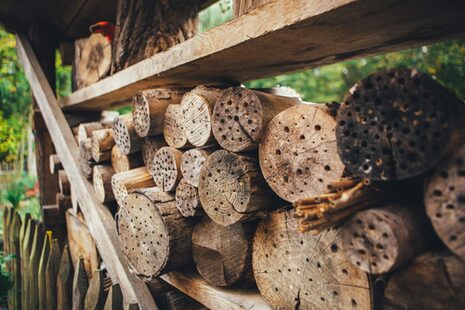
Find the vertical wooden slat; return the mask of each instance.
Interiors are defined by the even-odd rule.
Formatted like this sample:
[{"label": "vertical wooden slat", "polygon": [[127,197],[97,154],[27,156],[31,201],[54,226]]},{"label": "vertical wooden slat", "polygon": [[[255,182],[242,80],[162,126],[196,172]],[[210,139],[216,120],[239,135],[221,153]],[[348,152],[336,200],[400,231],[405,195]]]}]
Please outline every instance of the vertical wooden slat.
[{"label": "vertical wooden slat", "polygon": [[39,309],[38,296],[38,276],[39,262],[41,254],[42,246],[44,241],[44,237],[43,226],[39,223],[35,228],[34,232],[29,261],[28,276],[29,287],[28,302],[28,309]]},{"label": "vertical wooden slat", "polygon": [[73,310],[83,310],[85,302],[85,296],[87,292],[89,285],[87,275],[85,270],[84,261],[81,256],[75,266],[75,271],[73,279],[72,307]]},{"label": "vertical wooden slat", "polygon": [[104,310],[120,310],[124,307],[122,307],[123,303],[123,298],[119,284],[113,284],[108,293],[104,308]]},{"label": "vertical wooden slat", "polygon": [[46,231],[41,253],[38,268],[38,310],[47,310],[46,299],[46,268],[49,257],[51,246],[51,231]]},{"label": "vertical wooden slat", "polygon": [[56,287],[57,291],[56,295],[57,299],[57,310],[67,310],[71,309],[72,301],[72,290],[73,268],[69,253],[68,247],[69,246],[65,245],[62,253],[59,265]]},{"label": "vertical wooden slat", "polygon": [[48,259],[46,266],[45,276],[46,298],[46,309],[54,310],[57,309],[57,279],[59,268],[61,255],[60,250],[59,243],[58,239],[53,239],[51,245],[50,251]]},{"label": "vertical wooden slat", "polygon": [[32,247],[34,232],[36,227],[36,223],[32,219],[28,219],[27,225],[25,230],[22,247],[21,265],[22,275],[22,305],[23,309],[27,310],[29,309],[30,291],[30,284],[29,273],[30,263],[29,265],[30,259],[30,255]]},{"label": "vertical wooden slat", "polygon": [[12,276],[13,286],[10,293],[8,297],[10,309],[21,309],[21,297],[20,293],[21,283],[20,253],[20,232],[22,224],[21,218],[17,212],[13,210],[12,220],[8,231],[10,242],[9,254],[13,255],[10,262],[10,273]]}]

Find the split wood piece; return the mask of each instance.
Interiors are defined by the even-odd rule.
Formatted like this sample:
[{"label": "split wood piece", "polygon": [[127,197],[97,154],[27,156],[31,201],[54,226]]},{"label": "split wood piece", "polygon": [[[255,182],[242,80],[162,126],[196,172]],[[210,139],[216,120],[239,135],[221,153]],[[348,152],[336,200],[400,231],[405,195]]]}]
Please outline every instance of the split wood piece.
[{"label": "split wood piece", "polygon": [[463,259],[465,259],[465,159],[465,148],[461,142],[461,147],[457,149],[454,153],[449,155],[438,165],[427,186],[424,199],[427,213],[437,234],[450,250]]},{"label": "split wood piece", "polygon": [[370,309],[372,304],[370,286],[368,275],[351,264],[345,257],[342,250],[339,236],[340,230],[329,230],[316,235],[299,233],[296,220],[293,215],[293,211],[275,211],[259,223],[253,242],[253,254],[252,258],[255,281],[263,297],[273,309],[327,309]]},{"label": "split wood piece", "polygon": [[181,123],[185,134],[189,143],[195,147],[201,147],[215,142],[212,131],[212,122],[211,117],[212,111],[217,100],[224,91],[221,89],[199,85],[191,91],[185,94],[180,104],[181,112]]},{"label": "split wood piece", "polygon": [[158,150],[162,147],[166,146],[166,142],[164,141],[162,137],[146,137],[142,146],[142,152],[141,150],[144,165],[148,167],[149,167],[152,162],[153,162],[153,158]]},{"label": "split wood piece", "polygon": [[111,156],[111,150],[115,145],[115,141],[113,135],[113,131],[110,127],[109,128],[103,129],[93,131],[91,139],[92,143],[92,157],[97,163],[109,160]]},{"label": "split wood piece", "polygon": [[59,264],[57,280],[56,284],[57,292],[56,291],[57,309],[60,310],[67,310],[71,309],[72,304],[73,272],[73,267],[68,248],[68,245],[65,245],[63,249]]},{"label": "split wood piece", "polygon": [[99,269],[99,257],[95,243],[89,230],[85,223],[76,215],[75,215],[70,208],[66,213],[67,230],[69,250],[72,262],[72,265],[76,265],[81,257],[84,263],[88,278],[92,278],[93,271]]},{"label": "split wood piece", "polygon": [[28,291],[26,304],[26,309],[39,309],[39,291],[37,278],[42,247],[44,240],[44,230],[42,224],[35,225],[32,244],[30,251],[30,255],[28,265],[28,273],[27,277],[28,281]]},{"label": "split wood piece", "polygon": [[54,204],[56,205],[48,205],[42,206],[43,221],[48,227],[58,225],[62,225],[66,223],[64,212],[63,212],[59,209],[58,205]]},{"label": "split wood piece", "polygon": [[93,33],[90,37],[83,40],[79,40],[78,44],[76,44],[75,63],[75,77],[78,90],[79,89],[94,84],[109,73],[111,64],[111,42],[100,33]]},{"label": "split wood piece", "polygon": [[49,156],[50,166],[50,172],[51,174],[55,174],[56,171],[58,171],[63,168],[61,161],[58,155],[57,154],[53,154]]},{"label": "split wood piece", "polygon": [[272,192],[268,187],[261,173],[256,159],[250,156],[240,155],[223,150],[219,150],[211,154],[205,162],[201,170],[199,185],[199,197],[204,210],[211,219],[220,225],[227,226],[237,223],[257,218],[259,210],[269,209],[278,205],[280,201]]},{"label": "split wood piece", "polygon": [[48,259],[46,264],[45,279],[46,294],[45,301],[48,309],[57,309],[57,279],[58,275],[61,256],[60,248],[58,239],[52,239],[52,241]]},{"label": "split wood piece", "polygon": [[173,195],[152,189],[143,189],[128,195],[118,213],[118,221],[117,226],[123,252],[127,259],[129,268],[143,280],[148,281],[161,274],[187,266],[192,262],[191,253],[191,239],[193,222],[183,217],[176,208]]},{"label": "split wood piece", "polygon": [[355,215],[344,225],[341,236],[344,253],[349,260],[357,267],[366,272],[373,274],[381,274],[397,270],[405,266],[418,254],[424,251],[431,239],[432,235],[426,216],[411,206],[395,203],[379,208],[375,208],[359,212]]},{"label": "split wood piece", "polygon": [[67,176],[66,172],[63,170],[59,170],[58,173],[58,183],[60,191],[61,194],[66,195],[70,195],[70,183]]},{"label": "split wood piece", "polygon": [[176,195],[175,193],[176,201],[176,206],[179,212],[185,217],[189,217],[200,216],[204,215],[204,213],[199,199],[198,192],[197,188],[187,183],[183,177],[179,183],[176,189]]},{"label": "split wood piece", "polygon": [[46,290],[48,289],[46,285],[46,267],[50,252],[52,243],[51,236],[51,231],[45,232],[45,236],[39,261],[37,277],[38,287],[38,310],[45,310],[50,309],[46,303]]},{"label": "split wood piece", "polygon": [[338,149],[340,157],[348,169],[353,175],[374,180],[393,180],[410,178],[421,174],[436,165],[446,152],[448,148],[448,144],[452,142],[452,132],[457,126],[457,118],[460,102],[447,90],[429,76],[414,69],[393,69],[386,71],[380,71],[367,77],[355,85],[346,97],[337,114],[337,128],[336,132]]},{"label": "split wood piece", "polygon": [[187,139],[183,125],[181,121],[182,118],[181,107],[180,105],[170,104],[167,108],[165,112],[163,126],[163,132],[164,138],[167,144],[172,147],[180,149],[184,148],[188,148],[191,146]]},{"label": "split wood piece", "polygon": [[183,153],[181,160],[181,166],[180,166],[182,174],[187,183],[195,187],[198,187],[201,169],[208,156],[212,153],[212,149],[190,149]]},{"label": "split wood piece", "polygon": [[78,142],[79,142],[86,139],[90,139],[91,135],[94,130],[99,130],[104,128],[102,124],[99,122],[91,122],[87,123],[83,123],[78,126],[78,131],[77,136],[78,134]]},{"label": "split wood piece", "polygon": [[127,195],[131,193],[137,189],[144,188],[155,187],[156,185],[151,175],[145,167],[142,167],[119,173],[114,174],[112,177],[111,183],[114,197],[120,207],[122,206]]},{"label": "split wood piece", "polygon": [[455,256],[448,252],[430,252],[419,256],[406,268],[393,275],[388,282],[384,292],[383,309],[389,310],[400,309],[429,309],[433,310],[448,309],[464,309],[465,305],[465,296],[463,292],[465,291],[465,263]]},{"label": "split wood piece", "polygon": [[234,0],[233,3],[234,17],[238,17],[249,12],[250,11],[255,9],[269,2],[271,2],[271,0]]},{"label": "split wood piece", "polygon": [[259,157],[261,170],[268,184],[278,196],[287,201],[292,202],[311,196],[323,193],[330,181],[341,178],[345,168],[338,156],[335,134],[335,121],[324,104],[302,104],[290,108],[276,115],[266,128],[262,136],[259,148]]},{"label": "split wood piece", "polygon": [[213,112],[212,119],[213,134],[218,142],[224,149],[235,152],[246,151],[256,149],[264,131],[269,122],[280,112],[297,104],[301,101],[297,98],[273,95],[240,87],[226,89],[216,102]]},{"label": "split wood piece", "polygon": [[158,89],[149,89],[138,92],[133,98],[132,111],[134,127],[138,135],[143,138],[149,136],[159,135],[163,133],[163,122],[166,109],[171,104],[180,104],[183,94],[184,93],[175,90],[156,88]]},{"label": "split wood piece", "polygon": [[84,263],[84,259],[80,256],[75,266],[75,270],[73,280],[72,306],[72,310],[84,310],[85,302],[85,297],[88,290],[89,284]]},{"label": "split wood piece", "polygon": [[113,146],[111,153],[111,162],[112,166],[116,173],[124,172],[133,169],[138,168],[144,165],[141,153],[134,153],[126,155],[122,153],[118,146]]},{"label": "split wood piece", "polygon": [[181,1],[179,2],[136,2],[125,0],[118,2],[116,14],[116,24],[115,35],[112,47],[112,74],[130,66],[167,49],[194,36],[197,31],[198,21],[197,14],[200,9],[198,1],[190,2]]},{"label": "split wood piece", "polygon": [[137,134],[134,127],[132,112],[115,118],[113,123],[114,139],[116,144],[119,148],[122,153],[126,155],[140,151],[143,141]]},{"label": "split wood piece", "polygon": [[92,280],[89,281],[89,285],[85,297],[84,305],[84,309],[103,309],[105,303],[106,295],[103,284],[104,278],[104,272],[101,270],[97,270],[93,272]]},{"label": "split wood piece", "polygon": [[93,185],[99,201],[103,203],[108,202],[114,201],[115,199],[112,188],[112,182],[111,184],[112,177],[115,173],[114,169],[110,166],[101,165],[97,165],[93,167]]},{"label": "split wood piece", "polygon": [[71,197],[67,195],[64,195],[60,193],[57,193],[56,196],[56,204],[60,212],[64,212],[67,210],[72,208],[72,206]]},{"label": "split wood piece", "polygon": [[241,223],[237,223],[227,227],[219,225],[212,221],[207,217],[203,217],[194,227],[192,237],[192,255],[198,271],[201,276],[207,281],[213,285],[218,286],[228,286],[236,284],[249,284],[253,282],[252,263],[252,241],[256,226],[256,222]]},{"label": "split wood piece", "polygon": [[94,161],[92,154],[92,142],[91,138],[87,138],[83,139],[79,142],[79,146],[80,158],[87,161]]},{"label": "split wood piece", "polygon": [[96,164],[96,162],[92,160],[91,161],[80,158],[79,159],[79,167],[81,172],[85,178],[89,180],[92,179],[93,169],[93,168]]},{"label": "split wood piece", "polygon": [[158,150],[153,158],[151,165],[148,168],[157,186],[161,191],[165,192],[174,191],[177,185],[182,177],[180,169],[181,159],[183,153],[179,150],[172,147],[163,147]]},{"label": "split wood piece", "polygon": [[106,310],[119,310],[123,307],[120,306],[123,304],[123,298],[121,290],[119,284],[115,284],[113,285],[112,285],[107,295],[107,298],[103,309]]}]

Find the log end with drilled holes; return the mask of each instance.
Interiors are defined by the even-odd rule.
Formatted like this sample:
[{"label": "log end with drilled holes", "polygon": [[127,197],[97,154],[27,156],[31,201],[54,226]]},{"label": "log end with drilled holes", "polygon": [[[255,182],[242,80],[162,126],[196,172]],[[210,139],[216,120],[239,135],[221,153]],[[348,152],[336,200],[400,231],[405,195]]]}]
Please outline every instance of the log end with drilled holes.
[{"label": "log end with drilled holes", "polygon": [[191,262],[191,246],[192,222],[182,216],[176,208],[173,195],[149,189],[135,192],[127,196],[118,213],[118,219],[117,228],[123,251],[131,271],[144,280],[149,281],[155,277],[166,272],[184,267]]},{"label": "log end with drilled holes", "polygon": [[121,152],[126,155],[140,151],[142,144],[142,140],[137,134],[134,128],[133,122],[132,113],[116,117],[113,122],[113,126],[114,138],[116,145],[119,147]]},{"label": "log end with drilled holes", "polygon": [[156,153],[149,168],[150,171],[153,176],[155,183],[160,190],[165,192],[174,191],[181,178],[180,164],[182,155],[182,152],[172,147],[161,147]]},{"label": "log end with drilled holes", "polygon": [[181,160],[181,171],[184,178],[187,183],[195,187],[198,187],[199,180],[200,174],[201,169],[208,156],[211,154],[211,150],[194,149],[190,149],[183,153]]},{"label": "log end with drilled holes", "polygon": [[184,177],[179,183],[176,189],[175,200],[176,198],[176,206],[179,212],[185,217],[200,216],[204,214],[198,195],[198,189],[185,181]]},{"label": "log end with drilled holes", "polygon": [[142,150],[141,151],[144,165],[148,167],[153,161],[153,159],[157,151],[162,147],[166,146],[166,144],[162,137],[146,137],[142,146]]},{"label": "log end with drilled holes", "polygon": [[337,149],[335,133],[335,120],[328,112],[324,105],[314,104],[302,104],[290,108],[276,115],[268,125],[262,137],[259,148],[260,166],[265,179],[274,192],[283,199],[290,202],[323,193],[331,181],[338,179],[343,175],[344,166],[337,154]]},{"label": "log end with drilled holes", "polygon": [[436,169],[428,184],[425,196],[425,202],[427,213],[437,234],[450,250],[465,260],[465,160],[465,147],[462,146],[442,161]]},{"label": "log end with drilled holes", "polygon": [[345,309],[371,309],[370,285],[367,274],[352,265],[345,257],[342,250],[339,236],[340,230],[330,230],[322,232],[317,235],[307,234],[302,234],[298,231],[297,222],[291,211],[275,211],[259,223],[253,242],[253,268],[255,280],[262,295],[271,307],[275,309]]},{"label": "log end with drilled holes", "polygon": [[113,201],[115,200],[113,193],[111,181],[112,177],[115,173],[114,169],[110,166],[101,165],[97,165],[93,167],[93,183],[94,189],[97,195],[98,200],[102,203]]},{"label": "log end with drilled holes", "polygon": [[239,223],[226,227],[217,224],[207,217],[203,217],[194,227],[192,237],[192,255],[198,271],[203,278],[214,286],[228,286],[241,283],[246,284],[253,281],[252,266],[252,241],[256,226],[256,222]]},{"label": "log end with drilled holes", "polygon": [[186,134],[181,121],[182,117],[180,105],[172,104],[167,107],[165,112],[163,126],[163,132],[164,138],[167,144],[172,147],[180,149],[189,147],[189,145]]},{"label": "log end with drilled holes", "polygon": [[111,63],[111,42],[101,34],[94,33],[89,38],[82,41],[81,46],[75,58],[76,64],[75,63],[76,73],[75,71],[77,87],[79,89],[95,83],[105,76],[109,72]]},{"label": "log end with drilled holes", "polygon": [[393,180],[409,178],[421,174],[437,164],[445,153],[456,123],[456,115],[455,111],[458,107],[458,101],[443,87],[429,76],[414,69],[393,69],[386,71],[381,71],[371,75],[355,85],[346,97],[337,114],[337,140],[339,155],[349,171],[356,176],[378,180]]},{"label": "log end with drilled holes", "polygon": [[133,169],[140,167],[144,165],[143,159],[141,153],[134,153],[126,155],[122,153],[118,146],[113,146],[111,153],[111,163],[116,173],[124,172]]}]

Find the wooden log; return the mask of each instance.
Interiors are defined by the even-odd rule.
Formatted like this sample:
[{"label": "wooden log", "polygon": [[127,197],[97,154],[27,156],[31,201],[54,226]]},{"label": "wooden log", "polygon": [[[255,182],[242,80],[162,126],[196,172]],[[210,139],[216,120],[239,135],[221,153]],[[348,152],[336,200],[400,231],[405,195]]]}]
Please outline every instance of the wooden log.
[{"label": "wooden log", "polygon": [[383,303],[383,309],[389,310],[394,309],[428,309],[432,310],[449,309],[463,309],[465,306],[465,266],[464,262],[455,256],[448,252],[429,252],[416,257],[414,261],[406,268],[393,275],[390,279],[385,289]]},{"label": "wooden log", "polygon": [[91,138],[84,138],[86,139],[82,139],[79,143],[79,150],[81,159],[88,161],[94,161],[92,154],[92,142]]},{"label": "wooden log", "polygon": [[86,271],[84,264],[84,260],[81,256],[77,262],[74,269],[75,270],[73,278],[72,299],[72,310],[84,310],[85,302],[85,297],[88,290],[89,284]]},{"label": "wooden log", "polygon": [[197,27],[197,14],[200,8],[197,1],[187,3],[182,1],[170,2],[134,2],[125,0],[119,2],[117,7],[115,37],[113,41],[112,64],[112,74],[136,63],[155,54],[166,50],[171,47],[192,37],[196,33]]},{"label": "wooden log", "polygon": [[238,17],[251,11],[271,1],[272,0],[233,0],[233,5],[234,17]]},{"label": "wooden log", "polygon": [[142,150],[141,151],[144,165],[148,167],[151,164],[156,153],[160,148],[166,146],[166,144],[163,138],[153,137],[146,137],[142,146]]},{"label": "wooden log", "polygon": [[123,252],[126,257],[130,270],[144,280],[148,281],[161,274],[187,266],[192,262],[191,253],[191,239],[193,222],[183,217],[176,208],[173,195],[152,189],[146,189],[137,191],[128,195],[118,213],[118,221],[117,226]]},{"label": "wooden log", "polygon": [[130,113],[115,118],[113,125],[114,139],[116,144],[124,155],[126,155],[140,151],[143,141],[137,134],[134,127],[132,113]]},{"label": "wooden log", "polygon": [[288,108],[300,103],[300,99],[296,98],[282,96],[278,96],[240,87],[226,89],[218,99],[213,111],[212,120],[212,127],[214,136],[218,142],[224,149],[235,152],[246,151],[256,149],[266,127],[275,115]]},{"label": "wooden log", "polygon": [[113,285],[112,285],[108,293],[106,301],[103,309],[106,310],[120,310],[122,309],[121,305],[123,304],[123,298],[121,290],[119,284],[115,284]]},{"label": "wooden log", "polygon": [[56,285],[57,291],[56,295],[57,303],[57,310],[66,310],[71,309],[72,305],[72,291],[73,271],[73,267],[68,248],[68,245],[65,245],[63,249],[59,264],[57,280]]},{"label": "wooden log", "polygon": [[90,280],[87,292],[85,296],[84,307],[86,309],[103,309],[105,302],[106,298],[106,294],[104,290],[104,272],[101,270],[95,270],[93,273],[92,279]]},{"label": "wooden log", "polygon": [[81,123],[78,127],[78,143],[83,140],[88,139],[90,139],[93,131],[103,129],[103,125],[99,122],[89,122],[87,123]]},{"label": "wooden log", "polygon": [[57,154],[53,154],[49,156],[50,168],[50,172],[51,174],[55,174],[56,171],[58,171],[63,168],[61,161],[58,155]]},{"label": "wooden log", "polygon": [[192,255],[198,271],[201,276],[207,281],[213,285],[218,286],[228,286],[241,283],[246,284],[253,282],[252,265],[252,241],[256,226],[256,222],[242,223],[237,223],[227,227],[219,225],[212,221],[207,217],[203,217],[194,227],[192,237]]},{"label": "wooden log", "polygon": [[72,207],[71,197],[66,195],[60,194],[62,193],[57,193],[56,196],[56,204],[60,212],[64,212]]},{"label": "wooden log", "polygon": [[45,310],[49,309],[46,302],[46,293],[47,289],[46,282],[46,268],[51,248],[51,232],[46,232],[39,261],[37,278],[38,284],[38,310]]},{"label": "wooden log", "polygon": [[224,91],[221,89],[199,85],[191,91],[185,94],[180,104],[181,112],[181,123],[188,141],[192,146],[199,147],[214,143],[215,140],[212,133],[212,116],[211,116],[215,103],[222,93]]},{"label": "wooden log", "polygon": [[444,158],[440,164],[435,169],[435,171],[428,182],[424,200],[427,213],[437,234],[444,243],[450,250],[463,259],[465,259],[465,232],[463,228],[465,227],[465,148],[461,142],[460,147],[453,153]]},{"label": "wooden log", "polygon": [[60,192],[61,194],[66,195],[70,195],[70,183],[67,176],[66,172],[63,170],[59,170],[58,173],[58,181]]},{"label": "wooden log", "polygon": [[199,197],[204,210],[212,220],[221,225],[228,226],[235,223],[253,219],[258,216],[257,211],[271,208],[281,203],[268,187],[259,169],[257,160],[251,156],[239,155],[224,150],[220,150],[211,154],[205,162],[201,170],[199,185]]},{"label": "wooden log", "polygon": [[30,255],[27,270],[28,291],[26,305],[25,303],[27,309],[39,309],[39,291],[37,278],[39,271],[39,265],[42,248],[44,240],[44,236],[43,225],[39,224],[35,226],[32,243],[30,251]]},{"label": "wooden log", "polygon": [[149,136],[159,135],[163,133],[163,122],[166,109],[171,104],[179,104],[181,101],[183,93],[175,90],[158,88],[154,89],[149,89],[138,92],[133,98],[132,111],[134,127],[138,135],[143,138]]},{"label": "wooden log", "polygon": [[378,72],[367,77],[355,85],[346,96],[337,114],[337,123],[336,134],[339,155],[349,171],[354,175],[375,180],[393,180],[409,178],[419,175],[436,165],[448,149],[448,144],[452,142],[452,130],[457,127],[458,106],[462,104],[447,90],[429,76],[414,69],[406,69],[402,68]]},{"label": "wooden log", "polygon": [[187,180],[183,178],[179,183],[176,189],[175,200],[176,198],[176,206],[179,212],[185,217],[192,217],[205,215],[200,202],[198,194],[198,189],[185,181]]},{"label": "wooden log", "polygon": [[106,202],[110,202],[115,200],[113,193],[111,181],[112,177],[115,173],[114,169],[110,166],[102,165],[97,165],[93,167],[93,183],[95,191],[97,195],[98,200],[103,203]]},{"label": "wooden log", "polygon": [[91,161],[80,158],[79,159],[79,167],[81,172],[85,178],[89,180],[92,178],[93,170],[93,166],[97,165],[96,164],[96,162],[92,160]]},{"label": "wooden log", "polygon": [[370,309],[372,303],[369,279],[366,273],[353,266],[345,257],[342,250],[339,235],[340,231],[335,229],[322,232],[317,235],[303,234],[298,231],[296,220],[293,216],[293,211],[275,211],[259,223],[253,242],[253,254],[252,258],[254,277],[259,290],[264,298],[273,309],[313,309],[354,309],[355,307],[363,309]]},{"label": "wooden log", "polygon": [[156,185],[151,175],[145,167],[138,168],[123,172],[114,174],[112,177],[111,183],[114,197],[117,202],[119,206],[122,206],[127,195],[131,193],[135,190],[140,188],[144,188],[155,187]]},{"label": "wooden log", "polygon": [[163,147],[158,150],[153,158],[152,162],[148,169],[153,177],[155,183],[160,190],[164,192],[174,191],[177,185],[182,177],[180,169],[181,158],[183,153],[179,150],[172,147]]},{"label": "wooden log", "polygon": [[337,147],[335,139],[335,121],[325,105],[313,104],[302,104],[283,111],[273,118],[263,133],[259,148],[260,168],[268,184],[278,196],[285,200],[292,202],[305,198],[323,193],[329,183],[342,177],[344,170],[344,166],[337,155]]},{"label": "wooden log", "polygon": [[111,162],[112,166],[116,173],[124,172],[133,169],[138,168],[144,165],[143,160],[141,153],[135,153],[126,155],[122,153],[120,149],[116,146],[113,146],[111,153]]},{"label": "wooden log", "polygon": [[115,145],[115,141],[113,135],[113,131],[111,128],[102,129],[93,131],[91,136],[92,150],[92,157],[97,163],[106,161],[111,158],[111,150]]},{"label": "wooden log", "polygon": [[53,239],[52,241],[48,259],[46,264],[45,271],[45,279],[46,295],[45,299],[46,309],[57,309],[57,279],[58,275],[61,256],[60,248],[58,239]]},{"label": "wooden log", "polygon": [[411,206],[398,203],[393,203],[386,206],[371,209],[359,212],[352,217],[343,227],[341,236],[344,254],[355,266],[364,271],[373,274],[381,274],[391,272],[399,269],[405,266],[418,254],[426,250],[432,238],[432,234],[431,229],[428,225],[426,216]]},{"label": "wooden log", "polygon": [[212,153],[212,149],[190,149],[183,153],[181,160],[181,166],[180,166],[183,177],[187,183],[195,187],[198,187],[201,169],[208,156]]},{"label": "wooden log", "polygon": [[181,109],[180,105],[173,104],[168,106],[165,112],[163,126],[163,132],[164,138],[167,144],[171,147],[181,149],[190,147],[190,144],[188,142],[183,125],[181,121],[182,117]]}]

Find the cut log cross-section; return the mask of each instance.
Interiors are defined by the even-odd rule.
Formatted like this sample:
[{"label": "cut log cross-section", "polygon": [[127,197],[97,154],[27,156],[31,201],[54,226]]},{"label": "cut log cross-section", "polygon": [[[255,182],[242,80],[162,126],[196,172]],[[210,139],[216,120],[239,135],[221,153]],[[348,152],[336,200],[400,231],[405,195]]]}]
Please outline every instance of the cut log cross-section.
[{"label": "cut log cross-section", "polygon": [[116,173],[119,173],[134,169],[143,166],[143,161],[142,156],[139,152],[126,155],[122,153],[118,146],[113,146],[111,153],[111,162],[112,166]]},{"label": "cut log cross-section", "polygon": [[156,153],[161,147],[166,146],[166,144],[163,138],[153,137],[146,137],[142,146],[142,152],[141,150],[144,165],[148,167],[150,166]]},{"label": "cut log cross-section", "polygon": [[123,172],[114,174],[111,182],[112,186],[113,194],[119,206],[122,206],[127,195],[131,193],[136,189],[154,187],[156,186],[152,176],[145,167],[138,168]]},{"label": "cut log cross-section", "polygon": [[172,147],[163,147],[158,150],[153,158],[151,165],[148,168],[156,184],[160,190],[165,192],[174,191],[182,176],[180,168],[182,152]]},{"label": "cut log cross-section", "polygon": [[213,133],[217,141],[224,149],[235,152],[246,151],[256,149],[266,126],[276,114],[300,102],[299,98],[280,96],[273,95],[240,87],[230,88],[225,90],[215,105],[212,117],[213,129]]},{"label": "cut log cross-section", "polygon": [[91,122],[87,123],[81,123],[78,127],[78,142],[82,141],[82,140],[91,138],[92,132],[95,130],[103,129],[103,125],[99,122]]},{"label": "cut log cross-section", "polygon": [[114,145],[115,145],[115,141],[113,135],[113,131],[110,127],[106,129],[102,129],[93,131],[91,136],[92,154],[93,159],[98,163],[110,160],[111,156],[111,151]]},{"label": "cut log cross-section", "polygon": [[208,156],[213,152],[207,149],[190,149],[183,153],[181,160],[181,171],[183,176],[187,183],[195,187],[198,187],[199,180],[200,174],[201,169]]},{"label": "cut log cross-section", "polygon": [[142,142],[143,141],[136,132],[134,127],[132,113],[114,118],[113,124],[114,138],[116,144],[119,148],[122,153],[126,155],[137,152],[141,150]]},{"label": "cut log cross-section", "polygon": [[115,200],[113,192],[112,187],[111,181],[112,177],[115,173],[114,169],[111,166],[97,165],[93,167],[93,183],[95,191],[100,202],[104,203],[105,202],[110,202]]},{"label": "cut log cross-section", "polygon": [[313,104],[301,104],[279,113],[268,125],[262,136],[259,148],[260,167],[269,186],[283,199],[290,202],[323,193],[329,183],[342,177],[344,170],[344,166],[338,157],[335,133],[335,121],[325,105]]},{"label": "cut log cross-section", "polygon": [[200,216],[204,214],[203,209],[202,209],[198,195],[198,189],[185,181],[184,177],[179,183],[177,187],[175,196],[176,200],[176,206],[180,213],[185,217]]},{"label": "cut log cross-section", "polygon": [[168,106],[165,112],[163,127],[163,132],[164,138],[167,144],[172,147],[180,149],[183,148],[187,148],[191,145],[188,142],[183,125],[181,121],[182,117],[181,109],[180,105],[173,104]]}]

